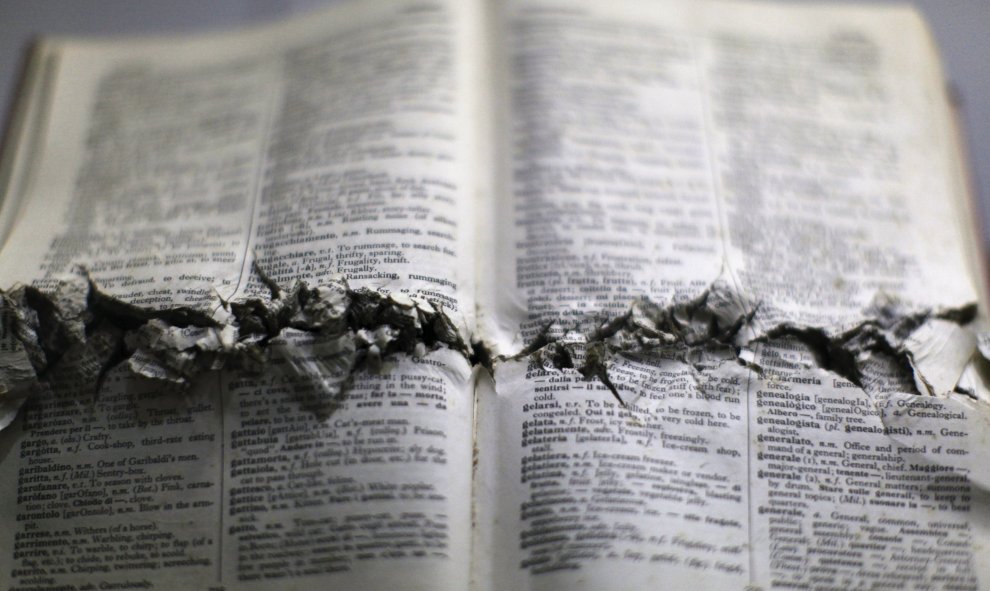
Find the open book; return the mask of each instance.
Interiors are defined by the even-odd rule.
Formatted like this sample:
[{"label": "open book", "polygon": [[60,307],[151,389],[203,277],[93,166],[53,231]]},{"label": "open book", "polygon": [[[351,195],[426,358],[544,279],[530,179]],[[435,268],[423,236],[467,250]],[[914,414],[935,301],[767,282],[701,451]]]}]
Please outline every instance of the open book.
[{"label": "open book", "polygon": [[75,589],[972,589],[990,586],[990,361],[990,343],[978,329],[983,288],[958,148],[935,49],[923,23],[911,9],[695,2],[394,1],[348,5],[299,20],[207,37],[44,41],[34,53],[4,154],[0,219],[0,589]]}]

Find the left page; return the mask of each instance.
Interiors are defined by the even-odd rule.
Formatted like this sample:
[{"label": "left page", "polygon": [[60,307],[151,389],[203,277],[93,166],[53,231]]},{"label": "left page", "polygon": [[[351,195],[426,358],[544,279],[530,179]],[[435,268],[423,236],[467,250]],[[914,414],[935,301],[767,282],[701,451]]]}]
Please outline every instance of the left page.
[{"label": "left page", "polygon": [[27,402],[0,442],[4,531],[0,536],[0,588],[306,589],[323,585],[366,588],[464,589],[469,562],[472,401],[466,337],[473,322],[473,260],[455,255],[467,250],[474,184],[472,35],[478,23],[474,4],[390,2],[345,6],[298,21],[205,38],[105,42],[57,41],[46,44],[45,112],[31,128],[40,140],[34,157],[16,159],[2,219],[10,222],[0,255],[4,292],[0,349],[8,366],[35,372],[35,381],[11,372]]},{"label": "left page", "polygon": [[[79,312],[140,324],[153,316],[173,328],[191,324],[228,330],[215,351],[275,333],[284,323],[284,308],[302,304],[289,290],[298,279],[312,289],[332,282],[336,288],[414,297],[442,316],[465,342],[474,316],[473,259],[456,254],[468,251],[475,188],[475,135],[471,121],[477,83],[470,65],[476,8],[471,4],[389,2],[367,6],[348,4],[322,16],[211,37],[117,41],[49,41],[39,51],[45,64],[37,103],[47,106],[31,129],[37,139],[33,156],[10,155],[11,182],[0,215],[10,232],[0,238],[0,273],[6,290],[20,284],[50,295],[58,291],[67,272],[77,275]],[[166,360],[175,348],[141,364],[143,372],[183,380],[193,367],[177,367]],[[14,294],[7,305],[37,315],[40,305]],[[57,314],[39,311],[55,324],[77,314],[56,303]],[[258,300],[240,311],[229,304]]]},{"label": "left page", "polygon": [[[293,335],[272,345],[276,355],[263,379],[229,372],[210,373],[183,396],[118,368],[109,374],[98,396],[67,374],[22,410],[22,418],[0,435],[0,589],[311,589],[317,587],[376,589],[465,589],[469,563],[472,404],[469,366],[461,356],[448,350],[396,359],[388,374],[350,373],[341,360],[346,349],[331,341],[312,343],[309,335]],[[292,368],[302,349],[314,351],[327,382],[349,380],[347,400],[326,404],[313,380]]]}]

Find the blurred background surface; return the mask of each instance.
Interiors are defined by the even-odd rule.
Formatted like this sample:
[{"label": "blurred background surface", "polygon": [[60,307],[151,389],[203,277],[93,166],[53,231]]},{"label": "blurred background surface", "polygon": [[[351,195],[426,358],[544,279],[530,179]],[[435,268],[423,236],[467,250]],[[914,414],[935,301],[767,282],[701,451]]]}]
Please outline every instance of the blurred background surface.
[{"label": "blurred background surface", "polygon": [[[177,32],[194,32],[263,22],[335,4],[338,0],[0,0],[0,113],[3,117],[2,130],[15,97],[22,64],[31,40],[37,35],[58,34],[81,35],[134,35]],[[965,135],[969,147],[972,175],[982,212],[984,255],[990,254],[990,0],[870,0],[879,4],[909,3],[918,7],[924,14],[938,41],[949,82],[961,106]],[[821,0],[777,0],[787,3],[821,2]],[[844,0],[832,4],[850,3]]]}]

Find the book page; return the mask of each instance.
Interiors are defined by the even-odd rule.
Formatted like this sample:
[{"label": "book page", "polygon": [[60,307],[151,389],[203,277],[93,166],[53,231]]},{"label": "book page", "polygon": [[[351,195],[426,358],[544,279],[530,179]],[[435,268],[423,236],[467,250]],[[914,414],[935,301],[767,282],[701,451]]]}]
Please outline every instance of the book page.
[{"label": "book page", "polygon": [[478,531],[476,584],[479,589],[642,589],[660,586],[739,589],[896,587],[941,589],[980,588],[990,582],[990,566],[983,550],[990,539],[986,497],[990,407],[958,395],[938,399],[894,392],[871,394],[829,372],[813,367],[812,356],[795,343],[783,341],[761,346],[749,367],[740,364],[730,350],[670,351],[616,360],[610,374],[623,399],[621,404],[602,384],[585,380],[578,373],[517,361],[502,364],[479,397]]},{"label": "book page", "polygon": [[0,445],[0,513],[4,519],[0,588],[309,589],[312,585],[463,589],[469,580],[472,408],[468,346],[474,310],[473,258],[457,255],[469,251],[476,140],[469,117],[477,90],[470,41],[478,24],[473,4],[401,2],[349,5],[293,22],[204,38],[53,42],[45,47],[56,62],[37,160],[17,165],[17,195],[5,195],[3,220],[14,220],[0,252],[0,277],[16,286],[0,295],[0,422],[5,428]]},{"label": "book page", "polygon": [[493,211],[501,239],[490,263],[496,271],[485,305],[485,336],[499,353],[513,354],[548,330],[554,338],[571,329],[586,332],[605,319],[622,315],[640,295],[661,306],[699,296],[715,284],[725,284],[755,314],[747,329],[753,338],[784,325],[841,332],[877,316],[877,309],[895,304],[910,314],[964,308],[977,300],[971,271],[966,267],[969,231],[949,138],[951,126],[937,62],[919,17],[907,9],[795,7],[734,3],[629,3],[514,3],[499,13],[502,135],[498,139],[502,184]]},{"label": "book page", "polygon": [[[397,2],[350,4],[305,19],[208,37],[114,41],[55,40],[43,45],[52,78],[40,105],[47,105],[36,158],[18,158],[1,217],[10,222],[11,233],[0,238],[0,276],[9,295],[4,305],[22,322],[67,326],[71,317],[92,324],[106,321],[124,328],[131,369],[148,377],[182,383],[232,360],[250,365],[268,340],[288,324],[313,328],[333,322],[373,331],[395,319],[386,313],[397,306],[442,334],[424,339],[467,347],[474,322],[474,259],[457,253],[471,252],[478,138],[472,121],[478,91],[471,41],[480,19],[474,4]],[[48,340],[36,329],[19,332],[28,351],[41,348],[47,361],[60,359],[66,347]],[[329,294],[363,301],[360,315],[338,302],[316,314],[296,312]],[[208,329],[198,340],[176,334],[191,325]],[[151,318],[158,323],[140,335],[133,334]],[[77,326],[66,329],[82,341],[86,331]],[[372,345],[386,352],[394,338]],[[415,344],[407,339],[401,348],[411,354]]]},{"label": "book page", "polygon": [[[398,358],[385,374],[350,373],[347,341],[290,332],[272,345],[274,358],[263,377],[222,371],[208,375],[184,396],[128,374],[122,366],[108,375],[99,396],[73,375],[62,375],[53,388],[27,404],[20,420],[0,435],[0,517],[5,525],[0,534],[0,587],[7,589],[103,588],[108,589],[310,589],[316,586],[464,590],[469,576],[472,407],[471,370],[461,355],[441,350],[421,358]],[[326,401],[322,391],[332,381],[348,382],[346,398]],[[318,362],[320,374],[307,373],[301,361]]]},{"label": "book page", "polygon": [[[357,285],[395,289],[407,283],[435,291],[453,303],[471,292],[470,273],[451,252],[463,246],[457,220],[470,217],[470,204],[457,193],[468,184],[471,127],[464,125],[470,100],[463,62],[470,58],[469,48],[459,46],[472,27],[468,9],[395,2],[375,7],[348,6],[312,19],[218,37],[154,41],[57,43],[59,62],[43,160],[37,163],[12,236],[5,237],[4,278],[23,282],[51,280],[74,264],[85,264],[104,290],[135,304],[217,306],[216,293],[229,300],[250,275],[249,254],[255,252],[274,280],[319,279],[339,272]],[[348,219],[369,226],[358,236],[346,235]],[[456,276],[433,277],[450,268]]]},{"label": "book page", "polygon": [[498,13],[501,183],[491,211],[498,224],[492,290],[482,291],[482,336],[503,359],[478,395],[479,439],[475,584],[480,589],[807,588],[979,588],[990,576],[981,548],[988,542],[986,484],[978,467],[986,460],[986,407],[981,400],[988,365],[976,354],[977,273],[969,266],[973,245],[937,58],[918,14],[903,8],[788,7],[751,3],[630,3],[514,2]]}]

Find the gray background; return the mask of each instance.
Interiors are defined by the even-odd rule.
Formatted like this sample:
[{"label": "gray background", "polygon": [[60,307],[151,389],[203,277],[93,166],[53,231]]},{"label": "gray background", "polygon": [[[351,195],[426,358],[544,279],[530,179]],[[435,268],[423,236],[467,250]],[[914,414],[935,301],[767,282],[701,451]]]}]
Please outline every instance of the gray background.
[{"label": "gray background", "polygon": [[[7,114],[15,98],[23,59],[31,39],[40,34],[111,35],[201,31],[219,27],[237,26],[305,12],[318,7],[335,3],[333,0],[0,0],[0,113],[5,127]],[[935,33],[950,80],[961,106],[974,181],[982,212],[984,253],[990,252],[990,110],[990,0],[912,0],[922,10]],[[796,3],[809,0],[789,0]]]}]

